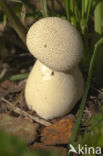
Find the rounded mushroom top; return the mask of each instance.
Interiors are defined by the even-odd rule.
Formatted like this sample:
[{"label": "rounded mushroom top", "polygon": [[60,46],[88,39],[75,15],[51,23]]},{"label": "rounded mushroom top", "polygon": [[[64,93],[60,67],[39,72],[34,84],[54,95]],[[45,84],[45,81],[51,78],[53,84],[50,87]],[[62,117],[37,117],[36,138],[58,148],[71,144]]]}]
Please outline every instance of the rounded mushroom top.
[{"label": "rounded mushroom top", "polygon": [[49,18],[45,18],[41,19],[32,25],[29,30],[27,34],[27,38],[26,43],[27,41],[27,46],[29,50],[32,54],[34,56],[42,63],[54,70],[61,71],[66,71],[70,69],[77,64],[78,64],[82,56],[83,44],[80,36],[76,29],[67,21],[63,19],[56,17],[47,17]]}]

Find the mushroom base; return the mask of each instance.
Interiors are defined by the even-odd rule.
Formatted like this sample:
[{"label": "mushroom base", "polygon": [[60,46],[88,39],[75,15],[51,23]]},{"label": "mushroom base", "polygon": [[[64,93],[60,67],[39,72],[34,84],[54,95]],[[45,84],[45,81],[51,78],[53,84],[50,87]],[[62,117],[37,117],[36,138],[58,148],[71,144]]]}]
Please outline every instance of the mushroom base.
[{"label": "mushroom base", "polygon": [[39,116],[45,119],[51,119],[62,116],[71,111],[77,102],[81,97],[83,92],[84,87],[84,83],[82,75],[78,67],[79,66],[74,67],[71,71],[68,72],[68,74],[61,72],[54,71],[44,65],[38,61],[37,61],[32,69],[32,70],[27,81],[26,87],[25,90],[25,97],[28,107],[33,110],[36,111]]}]

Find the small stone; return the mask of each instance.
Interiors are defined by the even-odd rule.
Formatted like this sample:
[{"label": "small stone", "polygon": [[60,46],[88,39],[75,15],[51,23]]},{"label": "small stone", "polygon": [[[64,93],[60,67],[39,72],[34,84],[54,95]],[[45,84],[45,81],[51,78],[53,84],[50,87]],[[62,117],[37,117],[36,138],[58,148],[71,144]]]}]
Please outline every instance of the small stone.
[{"label": "small stone", "polygon": [[35,140],[38,135],[37,131],[39,127],[40,126],[36,123],[33,123],[21,117],[13,117],[3,113],[4,114],[0,114],[0,129],[2,129],[11,134],[19,137],[25,140],[28,144]]}]

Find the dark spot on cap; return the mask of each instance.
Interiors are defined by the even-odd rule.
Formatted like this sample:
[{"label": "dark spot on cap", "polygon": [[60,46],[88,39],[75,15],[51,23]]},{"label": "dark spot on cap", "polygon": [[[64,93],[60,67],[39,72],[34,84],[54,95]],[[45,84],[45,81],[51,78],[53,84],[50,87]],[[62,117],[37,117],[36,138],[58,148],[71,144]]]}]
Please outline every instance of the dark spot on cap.
[{"label": "dark spot on cap", "polygon": [[45,43],[44,47],[46,48],[47,46]]},{"label": "dark spot on cap", "polygon": [[52,71],[51,75],[53,76],[54,75],[54,71]]}]

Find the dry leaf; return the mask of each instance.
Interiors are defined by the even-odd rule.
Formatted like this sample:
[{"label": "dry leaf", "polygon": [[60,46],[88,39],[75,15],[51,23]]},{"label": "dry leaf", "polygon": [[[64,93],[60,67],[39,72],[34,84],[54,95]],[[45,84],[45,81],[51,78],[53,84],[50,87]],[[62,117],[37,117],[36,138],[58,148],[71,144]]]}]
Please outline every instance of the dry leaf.
[{"label": "dry leaf", "polygon": [[70,138],[72,134],[73,123],[70,119],[66,119],[66,118],[64,119],[60,119],[62,120],[58,121],[55,123],[47,127],[43,128],[42,132],[41,133],[41,139],[44,144],[49,145],[64,144],[68,144]]}]

